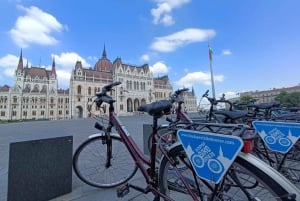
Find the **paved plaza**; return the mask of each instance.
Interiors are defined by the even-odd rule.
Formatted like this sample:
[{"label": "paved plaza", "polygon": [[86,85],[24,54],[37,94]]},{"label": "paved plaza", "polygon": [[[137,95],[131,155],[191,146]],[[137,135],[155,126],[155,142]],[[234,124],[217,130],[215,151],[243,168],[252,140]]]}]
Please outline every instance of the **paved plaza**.
[{"label": "paved plaza", "polygon": [[[90,135],[98,132],[98,130],[94,128],[95,119],[89,119],[62,120],[56,121],[38,121],[24,122],[4,124],[0,124],[0,201],[6,201],[7,199],[8,184],[9,156],[10,143],[52,138],[68,136],[73,136],[73,151]],[[52,201],[91,201],[104,200],[115,201],[136,200],[140,201],[145,200],[152,200],[153,197],[151,193],[143,195],[131,188],[129,194],[122,198],[117,197],[115,188],[109,189],[99,189],[87,185],[77,178],[73,171],[72,178],[72,192],[51,200]],[[124,123],[139,147],[144,151],[143,142],[143,124],[152,124],[152,118],[146,114],[132,116],[120,117],[121,121]],[[131,183],[139,184],[141,186],[146,185],[139,171],[131,181]],[[166,123],[162,118],[159,123]]]}]

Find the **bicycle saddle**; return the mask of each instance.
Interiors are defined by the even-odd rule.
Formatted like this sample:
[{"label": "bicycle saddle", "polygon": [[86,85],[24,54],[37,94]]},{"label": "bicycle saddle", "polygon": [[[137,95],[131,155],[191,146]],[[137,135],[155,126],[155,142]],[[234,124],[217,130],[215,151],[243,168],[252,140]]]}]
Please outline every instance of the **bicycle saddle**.
[{"label": "bicycle saddle", "polygon": [[149,115],[154,116],[160,116],[165,114],[169,114],[172,107],[172,105],[170,101],[168,100],[161,100],[159,101],[153,102],[149,104],[144,104],[138,107],[137,110],[141,112],[147,112]]},{"label": "bicycle saddle", "polygon": [[260,109],[271,109],[273,107],[278,107],[280,106],[280,102],[278,101],[271,101],[273,102],[268,102],[256,104],[250,104],[246,106],[251,107],[252,107]]},{"label": "bicycle saddle", "polygon": [[248,111],[239,110],[225,111],[221,110],[219,111],[215,111],[215,114],[220,114],[225,116],[229,118],[234,120],[237,119],[244,117],[247,115]]}]

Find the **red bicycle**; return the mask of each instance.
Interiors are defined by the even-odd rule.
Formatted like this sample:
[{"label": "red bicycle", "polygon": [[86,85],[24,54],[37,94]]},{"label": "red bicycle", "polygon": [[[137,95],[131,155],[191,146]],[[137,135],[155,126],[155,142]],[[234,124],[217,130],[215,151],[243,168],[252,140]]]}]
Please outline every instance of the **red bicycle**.
[{"label": "red bicycle", "polygon": [[[119,186],[117,192],[120,197],[124,196],[131,188],[146,194],[151,192],[154,197],[153,201],[158,201],[161,199],[170,201],[173,200],[212,200],[216,201],[223,200],[297,200],[296,195],[300,194],[288,181],[283,178],[277,178],[277,173],[272,169],[265,169],[263,163],[255,158],[241,152],[218,183],[208,181],[197,176],[188,157],[181,144],[178,142],[172,144],[168,147],[161,147],[154,137],[152,139],[151,151],[150,156],[144,155],[138,147],[125,126],[115,114],[113,105],[115,101],[106,93],[111,91],[113,87],[121,84],[119,81],[103,87],[101,92],[96,94],[96,98],[94,101],[99,108],[103,102],[109,104],[109,110],[108,125],[105,126],[97,121],[95,125],[101,132],[90,137],[78,147],[73,156],[73,165],[75,173],[81,180],[90,185],[102,188],[107,188]],[[168,100],[162,100],[140,106],[138,110],[142,112],[146,112],[153,117],[152,135],[157,136],[158,123],[158,119],[164,115],[170,113],[173,104]],[[212,132],[218,135],[224,134],[230,132],[240,137],[247,131],[246,127],[235,125],[199,124],[197,128],[203,131],[208,128]],[[136,173],[137,169],[140,170],[146,182],[145,188],[127,183]],[[159,146],[162,151],[162,156],[160,164],[156,162],[156,146]],[[215,160],[211,159],[209,163],[210,167],[216,172],[221,168]],[[200,158],[195,157],[195,161],[200,161]],[[189,131],[180,129],[180,131]]]}]

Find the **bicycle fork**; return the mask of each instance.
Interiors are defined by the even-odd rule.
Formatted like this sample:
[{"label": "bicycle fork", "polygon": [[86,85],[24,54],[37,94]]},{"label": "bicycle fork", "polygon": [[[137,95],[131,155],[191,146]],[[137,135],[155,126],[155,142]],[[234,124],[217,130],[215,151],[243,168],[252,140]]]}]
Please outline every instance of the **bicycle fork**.
[{"label": "bicycle fork", "polygon": [[105,167],[108,168],[111,166],[112,152],[112,141],[109,135],[106,135],[106,137],[104,137],[108,139],[105,139],[106,140],[101,143],[106,144],[107,148],[107,155],[106,160]]},{"label": "bicycle fork", "polygon": [[101,125],[97,122],[96,121],[95,128],[97,128],[99,130],[104,131],[104,135],[105,134],[103,139],[102,140],[102,144],[106,145],[107,147],[107,154],[105,166],[108,169],[111,165],[111,159],[113,158],[112,153],[112,141],[110,135],[113,125],[114,124],[109,123],[109,125],[106,130],[105,127]]}]

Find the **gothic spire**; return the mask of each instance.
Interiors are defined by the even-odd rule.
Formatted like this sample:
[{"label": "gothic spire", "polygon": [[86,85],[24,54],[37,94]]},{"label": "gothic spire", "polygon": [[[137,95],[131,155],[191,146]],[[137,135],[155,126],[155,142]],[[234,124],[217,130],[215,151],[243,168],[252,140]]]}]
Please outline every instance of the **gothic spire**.
[{"label": "gothic spire", "polygon": [[55,58],[53,55],[52,69],[52,75],[55,75],[56,77],[56,73],[55,62]]},{"label": "gothic spire", "polygon": [[106,54],[105,45],[104,46],[103,53],[102,54],[102,58],[106,58]]},{"label": "gothic spire", "polygon": [[19,61],[18,65],[17,70],[22,71],[23,69],[23,59],[22,54],[22,50],[21,48],[20,58],[19,56]]}]

